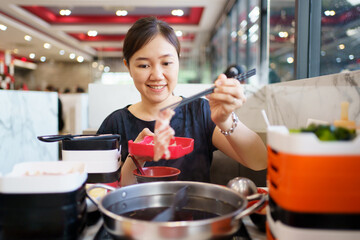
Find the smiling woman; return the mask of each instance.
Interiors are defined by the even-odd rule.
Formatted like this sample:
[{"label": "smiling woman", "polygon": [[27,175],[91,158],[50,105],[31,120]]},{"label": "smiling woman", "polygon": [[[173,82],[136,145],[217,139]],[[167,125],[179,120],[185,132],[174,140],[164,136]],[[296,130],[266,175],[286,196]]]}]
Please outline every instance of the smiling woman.
[{"label": "smiling woman", "polygon": [[[121,186],[137,183],[133,173],[136,168],[131,158],[128,157],[128,141],[132,140],[136,143],[140,142],[147,136],[154,136],[155,146],[157,139],[160,144],[155,147],[161,150],[153,157],[135,156],[141,166],[162,166],[175,167],[181,171],[178,180],[210,182],[210,168],[214,151],[218,149],[237,161],[252,169],[258,170],[266,168],[266,148],[258,135],[249,129],[237,119],[233,117],[236,109],[240,108],[245,101],[243,90],[239,82],[234,79],[227,79],[224,74],[220,75],[215,83],[214,93],[208,94],[207,99],[199,99],[175,109],[173,116],[162,122],[158,121],[160,110],[165,107],[181,100],[182,96],[175,96],[173,92],[178,82],[180,45],[174,31],[168,24],[153,17],[139,19],[129,30],[124,41],[124,62],[129,71],[135,85],[141,96],[141,101],[114,112],[107,117],[99,128],[98,133],[116,133],[122,135],[121,142],[122,148],[121,159],[124,163],[121,170]],[[168,143],[173,136],[190,138],[194,139],[194,148],[191,153],[176,159],[159,159],[167,149]],[[222,132],[229,132],[230,128],[234,129],[226,135]]]}]

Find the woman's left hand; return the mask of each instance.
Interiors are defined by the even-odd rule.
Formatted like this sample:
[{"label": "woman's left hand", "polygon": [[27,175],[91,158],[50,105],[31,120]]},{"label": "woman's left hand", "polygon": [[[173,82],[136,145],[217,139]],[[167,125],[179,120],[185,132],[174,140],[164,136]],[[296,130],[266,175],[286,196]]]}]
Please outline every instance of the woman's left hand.
[{"label": "woman's left hand", "polygon": [[238,80],[231,78],[227,78],[225,74],[220,74],[215,82],[216,87],[213,93],[206,96],[209,101],[210,106],[211,110],[211,117],[215,124],[219,125],[224,122],[229,118],[231,113],[242,106],[245,102],[246,98],[244,94],[243,88]]}]

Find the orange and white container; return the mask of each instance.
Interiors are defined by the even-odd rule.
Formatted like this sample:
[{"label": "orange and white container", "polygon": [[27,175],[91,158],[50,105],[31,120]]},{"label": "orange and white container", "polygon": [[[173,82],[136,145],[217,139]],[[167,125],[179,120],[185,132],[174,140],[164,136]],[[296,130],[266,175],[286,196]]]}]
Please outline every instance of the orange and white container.
[{"label": "orange and white container", "polygon": [[302,239],[360,239],[360,136],[351,141],[321,141],[312,133],[290,133],[285,126],[270,126],[267,134],[268,152],[268,173],[267,177],[269,186],[269,206],[267,214],[267,233],[268,239]]}]

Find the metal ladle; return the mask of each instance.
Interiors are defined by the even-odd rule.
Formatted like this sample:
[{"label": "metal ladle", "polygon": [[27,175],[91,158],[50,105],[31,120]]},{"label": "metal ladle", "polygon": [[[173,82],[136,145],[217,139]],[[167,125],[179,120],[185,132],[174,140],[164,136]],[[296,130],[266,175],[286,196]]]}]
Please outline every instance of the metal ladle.
[{"label": "metal ladle", "polygon": [[227,183],[227,187],[234,190],[239,193],[245,197],[247,197],[256,193],[257,193],[257,188],[254,182],[247,178],[241,177],[237,177],[231,180]]},{"label": "metal ladle", "polygon": [[183,187],[175,193],[174,199],[170,207],[160,213],[153,218],[152,221],[157,222],[165,222],[173,220],[175,216],[176,211],[179,211],[187,204],[188,200],[187,192],[188,186],[185,186]]},{"label": "metal ladle", "polygon": [[247,178],[241,177],[236,177],[228,182],[226,186],[233,190],[234,190],[242,195],[249,201],[257,200],[261,194],[258,194],[257,188],[254,182],[251,180]]}]

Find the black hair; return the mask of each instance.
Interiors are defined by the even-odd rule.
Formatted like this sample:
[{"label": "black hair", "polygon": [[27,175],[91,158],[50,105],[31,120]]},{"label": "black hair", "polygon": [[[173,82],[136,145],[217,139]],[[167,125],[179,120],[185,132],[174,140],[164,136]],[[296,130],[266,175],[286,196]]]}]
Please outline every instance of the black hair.
[{"label": "black hair", "polygon": [[163,21],[159,20],[155,17],[146,17],[140,19],[136,21],[133,25],[128,31],[125,38],[124,42],[123,49],[124,58],[128,64],[131,57],[140,49],[146,44],[159,34],[166,38],[175,48],[177,52],[178,56],[180,56],[180,44],[178,39],[173,29],[170,25]]}]

